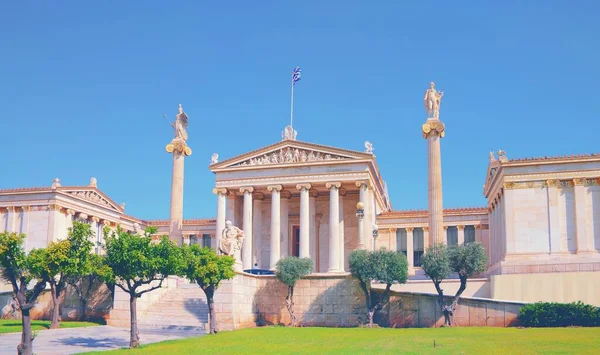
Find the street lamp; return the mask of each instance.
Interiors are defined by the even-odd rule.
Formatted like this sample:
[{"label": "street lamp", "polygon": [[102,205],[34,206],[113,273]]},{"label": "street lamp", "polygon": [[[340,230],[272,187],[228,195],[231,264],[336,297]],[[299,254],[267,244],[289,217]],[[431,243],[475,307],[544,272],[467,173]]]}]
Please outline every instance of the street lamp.
[{"label": "street lamp", "polygon": [[364,232],[363,222],[364,214],[364,205],[362,202],[358,202],[356,206],[357,210],[356,215],[358,219],[358,232],[359,242],[358,249],[365,249]]},{"label": "street lamp", "polygon": [[373,224],[373,232],[372,230],[373,238],[373,249],[375,252],[376,248],[376,240],[378,236],[378,226],[377,224]]}]

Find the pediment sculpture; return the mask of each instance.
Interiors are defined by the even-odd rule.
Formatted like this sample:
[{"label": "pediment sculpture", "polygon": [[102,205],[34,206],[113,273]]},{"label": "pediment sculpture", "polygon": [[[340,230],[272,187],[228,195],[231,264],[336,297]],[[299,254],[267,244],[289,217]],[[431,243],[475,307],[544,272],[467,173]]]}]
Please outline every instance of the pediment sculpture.
[{"label": "pediment sculpture", "polygon": [[256,157],[254,157],[233,166],[253,166],[258,165],[281,164],[285,164],[309,162],[324,161],[348,159],[349,158],[332,154],[309,150],[287,147]]}]

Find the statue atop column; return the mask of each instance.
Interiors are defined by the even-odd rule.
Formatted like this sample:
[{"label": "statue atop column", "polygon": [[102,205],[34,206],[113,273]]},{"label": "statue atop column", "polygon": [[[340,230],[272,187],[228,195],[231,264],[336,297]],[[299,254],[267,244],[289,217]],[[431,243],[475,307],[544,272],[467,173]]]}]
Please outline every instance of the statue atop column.
[{"label": "statue atop column", "polygon": [[184,112],[181,104],[179,104],[178,111],[175,122],[171,125],[174,129],[174,138],[171,143],[166,146],[166,152],[171,153],[174,151],[185,154],[187,156],[191,155],[192,151],[187,145],[187,141],[188,137],[187,133],[188,121],[188,115]]},{"label": "statue atop column", "polygon": [[244,232],[240,229],[233,225],[231,221],[226,221],[226,225],[222,232],[222,236],[220,240],[219,251],[225,255],[234,256],[236,251],[241,250],[244,238]]},{"label": "statue atop column", "polygon": [[443,96],[443,92],[438,92],[435,88],[434,82],[430,82],[430,88],[426,90],[424,98],[424,103],[428,116],[428,118],[439,119],[439,111],[441,100]]}]

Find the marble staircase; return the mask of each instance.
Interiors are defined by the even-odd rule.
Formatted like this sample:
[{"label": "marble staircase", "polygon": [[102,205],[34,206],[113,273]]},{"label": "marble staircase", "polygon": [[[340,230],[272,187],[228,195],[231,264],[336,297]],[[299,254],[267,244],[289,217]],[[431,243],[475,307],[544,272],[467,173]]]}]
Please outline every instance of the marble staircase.
[{"label": "marble staircase", "polygon": [[176,288],[170,288],[159,299],[138,315],[138,319],[140,328],[146,328],[176,330],[186,330],[197,331],[202,334],[208,330],[208,308],[205,296],[202,290],[195,284],[191,284],[182,279],[178,279]]}]

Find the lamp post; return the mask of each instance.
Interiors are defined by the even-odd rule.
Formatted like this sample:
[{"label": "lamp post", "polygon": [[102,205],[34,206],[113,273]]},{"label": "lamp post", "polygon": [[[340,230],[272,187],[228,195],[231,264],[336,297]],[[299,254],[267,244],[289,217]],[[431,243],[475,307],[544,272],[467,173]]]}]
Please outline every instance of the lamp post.
[{"label": "lamp post", "polygon": [[372,230],[373,238],[373,251],[377,250],[376,249],[376,242],[378,235],[378,226],[377,224],[373,224],[373,232]]},{"label": "lamp post", "polygon": [[358,219],[358,234],[359,242],[358,249],[361,250],[365,249],[364,232],[364,224],[363,220],[364,216],[364,205],[362,202],[358,202],[356,206],[357,210],[356,215]]}]

